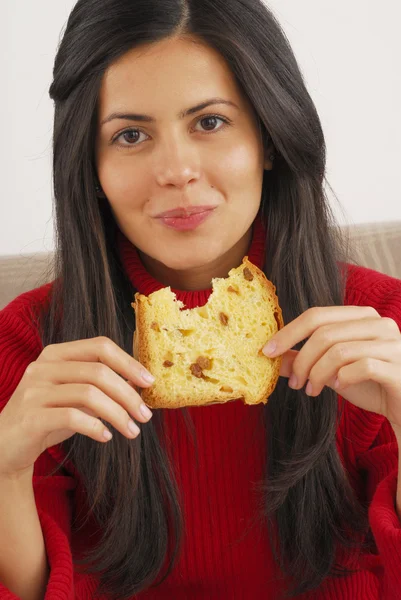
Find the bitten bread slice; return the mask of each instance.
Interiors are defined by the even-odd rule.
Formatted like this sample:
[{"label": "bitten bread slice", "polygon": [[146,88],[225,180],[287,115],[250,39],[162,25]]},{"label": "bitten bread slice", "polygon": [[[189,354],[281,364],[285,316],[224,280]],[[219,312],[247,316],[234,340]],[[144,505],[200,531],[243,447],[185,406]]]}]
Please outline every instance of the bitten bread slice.
[{"label": "bitten bread slice", "polygon": [[245,257],[239,267],[231,269],[227,278],[213,278],[212,283],[213,291],[204,307],[184,309],[184,304],[178,300],[169,286],[146,296],[136,293],[133,305],[136,315],[136,331],[134,337],[134,357],[155,376],[156,380],[152,386],[141,390],[142,399],[152,408],[175,408],[187,406],[199,406],[239,399],[246,404],[266,403],[277,383],[282,357],[271,359],[262,354],[261,350],[267,341],[284,325],[275,287],[258,268]]}]

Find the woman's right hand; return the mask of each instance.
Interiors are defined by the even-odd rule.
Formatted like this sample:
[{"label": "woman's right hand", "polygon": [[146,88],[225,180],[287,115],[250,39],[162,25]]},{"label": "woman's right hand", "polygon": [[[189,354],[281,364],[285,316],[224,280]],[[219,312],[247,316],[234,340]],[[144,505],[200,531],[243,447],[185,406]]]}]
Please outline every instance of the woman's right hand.
[{"label": "woman's right hand", "polygon": [[[139,387],[147,387],[153,383],[142,376],[147,372],[141,364],[106,337],[88,339],[50,345],[44,348],[38,359],[28,366],[18,386],[0,414],[0,476],[13,477],[32,475],[35,461],[47,448],[65,441],[77,432],[100,442],[108,442],[103,433],[109,431],[99,418],[105,420],[129,439],[136,438],[140,431],[130,417],[144,423],[150,419],[152,414],[128,380]],[[127,427],[130,421],[134,427],[134,433]]]}]

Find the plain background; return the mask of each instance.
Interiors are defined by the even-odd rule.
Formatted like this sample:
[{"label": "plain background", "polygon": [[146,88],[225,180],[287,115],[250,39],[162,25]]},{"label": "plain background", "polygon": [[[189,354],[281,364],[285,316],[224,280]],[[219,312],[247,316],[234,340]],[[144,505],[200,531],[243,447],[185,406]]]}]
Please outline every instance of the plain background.
[{"label": "plain background", "polygon": [[[327,190],[336,217],[340,224],[351,224],[401,220],[401,38],[399,34],[401,7],[399,0],[384,0],[379,3],[372,0],[301,0],[265,0],[281,24],[293,48],[323,126],[327,147],[327,178],[338,199]],[[16,255],[53,250],[52,136],[53,118],[53,104],[48,95],[56,50],[75,0],[7,0],[2,6],[3,17],[0,24],[0,42],[2,83],[0,99],[1,131],[0,153],[2,182],[0,209],[0,255]]]}]

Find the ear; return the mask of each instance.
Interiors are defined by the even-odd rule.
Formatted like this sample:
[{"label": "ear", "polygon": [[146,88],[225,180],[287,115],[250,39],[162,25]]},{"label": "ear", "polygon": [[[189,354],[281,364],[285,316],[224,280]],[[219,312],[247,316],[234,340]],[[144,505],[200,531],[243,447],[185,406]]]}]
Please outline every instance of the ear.
[{"label": "ear", "polygon": [[264,170],[272,170],[273,168],[273,161],[268,159],[266,159],[264,163]]},{"label": "ear", "polygon": [[[261,137],[263,146],[264,154],[264,170],[273,170],[273,165],[274,155],[276,154],[275,150],[274,145],[270,137],[266,132],[265,129],[261,129]],[[272,158],[273,155],[273,160]]]},{"label": "ear", "polygon": [[266,130],[262,125],[260,121],[258,121],[259,131],[261,143],[263,147],[264,157],[264,170],[273,170],[273,164],[272,155],[275,155],[275,150],[274,145],[269,135]]},{"label": "ear", "polygon": [[96,196],[99,198],[106,198],[106,196],[102,188],[98,179],[95,180],[95,184]]},{"label": "ear", "polygon": [[274,164],[272,156],[274,157],[275,153],[275,151],[274,147],[271,143],[267,148],[264,149],[264,170],[272,170]]}]

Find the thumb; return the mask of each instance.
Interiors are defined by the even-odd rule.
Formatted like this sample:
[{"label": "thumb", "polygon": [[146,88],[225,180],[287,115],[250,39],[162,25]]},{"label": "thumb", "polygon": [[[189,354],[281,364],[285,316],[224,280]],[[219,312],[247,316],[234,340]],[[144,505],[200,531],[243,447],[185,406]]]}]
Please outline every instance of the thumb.
[{"label": "thumb", "polygon": [[299,351],[293,350],[289,350],[282,355],[282,362],[279,374],[280,376],[289,378],[292,372],[292,366],[295,359]]}]

